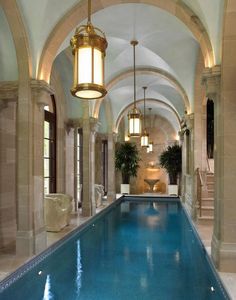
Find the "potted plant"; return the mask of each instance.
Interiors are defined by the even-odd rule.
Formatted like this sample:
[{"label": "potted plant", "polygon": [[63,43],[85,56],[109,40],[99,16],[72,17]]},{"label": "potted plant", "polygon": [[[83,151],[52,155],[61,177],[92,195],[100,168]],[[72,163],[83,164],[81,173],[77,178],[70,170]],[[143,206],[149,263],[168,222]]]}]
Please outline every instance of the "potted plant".
[{"label": "potted plant", "polygon": [[181,172],[182,168],[182,154],[181,147],[177,144],[175,144],[171,146],[166,147],[168,148],[162,152],[159,158],[160,164],[161,167],[165,168],[169,176],[169,183],[168,188],[169,194],[178,194],[178,187],[177,183],[178,177]]},{"label": "potted plant", "polygon": [[128,194],[130,193],[130,189],[129,185],[130,181],[130,177],[136,177],[137,175],[137,171],[139,167],[139,163],[140,159],[138,151],[136,144],[128,142],[124,142],[117,145],[117,146],[115,154],[115,165],[116,169],[120,171],[122,176],[121,193],[124,194]]}]

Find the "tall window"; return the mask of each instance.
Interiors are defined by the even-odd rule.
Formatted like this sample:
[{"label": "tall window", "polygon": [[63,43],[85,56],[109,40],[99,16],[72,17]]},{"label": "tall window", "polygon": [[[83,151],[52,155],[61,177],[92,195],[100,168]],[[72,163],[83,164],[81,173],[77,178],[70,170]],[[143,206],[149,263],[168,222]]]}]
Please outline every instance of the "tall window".
[{"label": "tall window", "polygon": [[52,96],[51,100],[52,100],[50,104],[49,105],[45,107],[44,116],[44,193],[46,194],[51,193],[55,193],[56,191],[56,121],[55,100],[53,96]]},{"label": "tall window", "polygon": [[214,103],[212,100],[208,99],[207,104],[207,154],[208,158],[213,158],[214,150]]},{"label": "tall window", "polygon": [[190,170],[191,158],[191,139],[190,132],[187,128],[186,133],[186,173],[189,174],[190,174]]},{"label": "tall window", "polygon": [[78,129],[77,136],[77,164],[76,168],[77,170],[77,196],[79,207],[82,202],[82,184],[83,178],[82,173],[83,167],[82,162],[83,162],[82,158],[83,152],[83,140],[82,129]]},{"label": "tall window", "polygon": [[102,184],[104,187],[104,193],[106,194],[108,190],[108,183],[107,185],[108,177],[108,145],[107,140],[103,140],[102,143]]}]

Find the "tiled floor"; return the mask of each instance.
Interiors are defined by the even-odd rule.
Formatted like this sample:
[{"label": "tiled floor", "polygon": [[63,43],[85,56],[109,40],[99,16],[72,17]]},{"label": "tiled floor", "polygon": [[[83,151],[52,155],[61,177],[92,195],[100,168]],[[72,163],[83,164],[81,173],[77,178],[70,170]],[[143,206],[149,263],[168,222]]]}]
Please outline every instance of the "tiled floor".
[{"label": "tiled floor", "polygon": [[[15,255],[15,245],[12,245],[7,248],[0,250],[0,281],[20,266],[31,258],[22,257],[20,258]],[[87,220],[89,218],[82,217],[80,213],[73,213],[70,225],[63,229],[61,232],[57,233],[47,232],[47,245],[49,246],[63,237],[71,231]],[[232,300],[236,300],[236,273],[219,273],[221,278],[229,293],[232,299]],[[212,226],[206,225],[196,225],[199,234],[209,254],[210,253],[210,249],[212,233],[213,229]],[[99,211],[104,208],[108,205],[106,204],[97,211]]]}]

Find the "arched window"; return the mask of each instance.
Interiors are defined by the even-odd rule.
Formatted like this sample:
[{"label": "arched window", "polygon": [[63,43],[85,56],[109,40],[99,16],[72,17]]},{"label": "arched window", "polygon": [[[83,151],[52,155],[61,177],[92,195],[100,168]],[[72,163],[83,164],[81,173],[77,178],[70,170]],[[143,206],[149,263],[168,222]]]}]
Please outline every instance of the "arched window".
[{"label": "arched window", "polygon": [[207,104],[207,154],[208,158],[213,158],[214,152],[214,103],[212,100],[208,99]]},{"label": "arched window", "polygon": [[55,100],[54,96],[51,96],[51,104],[50,102],[48,106],[45,106],[44,111],[44,194],[55,193],[56,191],[56,113]]}]

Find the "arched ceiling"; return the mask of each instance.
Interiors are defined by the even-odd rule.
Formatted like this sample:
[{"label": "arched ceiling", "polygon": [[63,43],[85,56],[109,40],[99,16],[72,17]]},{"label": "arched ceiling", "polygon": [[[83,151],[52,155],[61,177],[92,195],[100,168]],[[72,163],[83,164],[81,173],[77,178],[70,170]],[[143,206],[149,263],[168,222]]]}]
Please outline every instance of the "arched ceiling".
[{"label": "arched ceiling", "polygon": [[[108,40],[108,45],[106,60],[106,82],[109,82],[118,75],[133,68],[132,48],[130,44],[131,39],[135,38],[140,42],[136,49],[136,64],[137,68],[151,69],[156,68],[170,75],[180,86],[182,94],[172,81],[151,73],[137,74],[137,100],[142,98],[142,86],[148,86],[148,97],[162,101],[173,107],[181,119],[186,108],[186,99],[182,99],[184,93],[190,104],[190,111],[193,111],[195,70],[200,48],[198,42],[190,31],[182,21],[168,12],[150,4],[134,3],[134,1],[123,1],[123,4],[113,5],[97,11],[92,17],[93,24],[105,32]],[[26,27],[32,59],[33,69],[33,77],[36,77],[42,52],[46,42],[58,22],[76,5],[85,4],[86,0],[43,0],[39,1],[33,0],[16,0]],[[186,4],[186,9],[190,8],[191,14],[195,14],[206,28],[213,48],[216,63],[220,63],[222,21],[224,0],[180,0],[179,2]],[[72,81],[72,70],[71,61],[65,53],[71,37],[74,33],[75,27],[61,45],[58,51],[58,55],[55,61],[54,66],[61,75],[62,83],[67,101],[69,117],[81,116],[81,101],[73,98],[69,91]],[[1,80],[12,80],[17,78],[16,57],[11,36],[6,19],[0,9],[0,35],[8,41],[0,45],[0,67],[6,71]],[[115,123],[119,115],[133,100],[133,79],[130,75],[114,84],[108,92],[108,98],[111,104],[113,118]],[[96,6],[97,0],[92,0],[92,5]]]},{"label": "arched ceiling", "polygon": [[18,68],[17,64],[16,53],[12,36],[6,17],[1,7],[0,8],[0,61],[0,81],[9,81],[13,80],[13,81],[18,79]]},{"label": "arched ceiling", "polygon": [[[161,101],[154,99],[147,99],[146,108],[146,118],[147,120],[146,127],[149,127],[148,120],[151,116],[152,118],[155,116],[160,116],[165,119],[172,126],[176,133],[180,130],[180,120],[174,108],[168,105]],[[130,103],[130,105],[126,107],[123,111],[121,111],[116,120],[114,131],[118,132],[119,127],[120,123],[124,117],[126,131],[128,131],[128,121],[126,116],[132,105]],[[138,101],[137,102],[137,107],[142,113],[142,115],[144,111],[143,106],[143,99]],[[150,113],[149,108],[151,108],[151,112]]]},{"label": "arched ceiling", "polygon": [[200,19],[208,32],[214,51],[216,65],[221,63],[221,49],[222,29],[223,16],[225,1],[223,0],[184,0],[182,1],[191,8],[196,14]]}]

